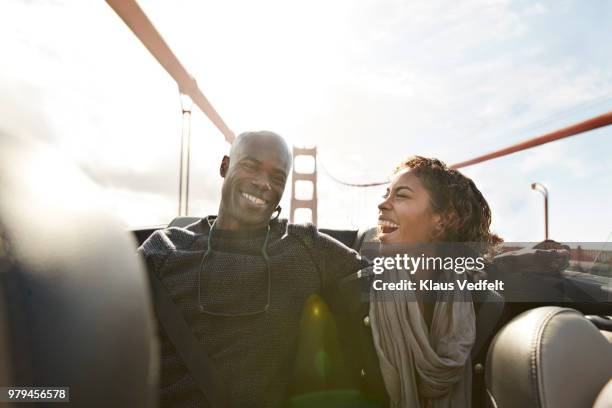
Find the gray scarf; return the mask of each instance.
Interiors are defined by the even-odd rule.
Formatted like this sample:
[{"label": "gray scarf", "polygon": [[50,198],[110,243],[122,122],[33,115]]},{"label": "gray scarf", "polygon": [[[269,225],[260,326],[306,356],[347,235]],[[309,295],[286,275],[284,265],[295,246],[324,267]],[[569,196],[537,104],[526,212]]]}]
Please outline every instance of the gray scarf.
[{"label": "gray scarf", "polygon": [[[453,291],[439,291],[430,332],[423,318],[413,291],[377,291],[370,288],[370,310],[369,314],[374,342],[386,388],[390,397],[392,408],[471,408],[471,368],[470,353],[475,340],[475,314],[471,295],[467,290],[461,291],[455,282]],[[383,281],[396,282],[411,278],[408,272],[401,270],[390,270],[381,275]],[[457,274],[452,271],[444,271],[441,281],[452,282],[466,279],[465,274]]]}]

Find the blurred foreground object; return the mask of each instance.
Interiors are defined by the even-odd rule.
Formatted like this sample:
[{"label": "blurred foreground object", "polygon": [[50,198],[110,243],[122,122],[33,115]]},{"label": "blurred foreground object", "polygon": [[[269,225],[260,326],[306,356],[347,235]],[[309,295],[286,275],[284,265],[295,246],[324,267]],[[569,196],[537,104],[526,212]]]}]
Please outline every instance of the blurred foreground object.
[{"label": "blurred foreground object", "polygon": [[155,407],[158,370],[158,352],[148,288],[143,266],[135,255],[136,246],[123,226],[111,215],[102,210],[99,190],[74,166],[45,147],[0,132],[0,386],[70,387],[71,406],[88,407]]}]

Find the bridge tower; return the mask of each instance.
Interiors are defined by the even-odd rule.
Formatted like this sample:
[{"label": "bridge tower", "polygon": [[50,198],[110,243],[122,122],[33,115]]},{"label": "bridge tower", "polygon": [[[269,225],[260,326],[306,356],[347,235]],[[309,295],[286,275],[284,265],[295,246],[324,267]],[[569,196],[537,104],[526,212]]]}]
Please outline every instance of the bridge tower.
[{"label": "bridge tower", "polygon": [[[293,223],[296,209],[302,208],[306,209],[310,209],[311,215],[311,222],[316,225],[317,223],[317,174],[316,151],[316,147],[310,148],[298,148],[294,146],[293,149],[293,156],[292,187],[291,197],[290,222]],[[303,156],[312,157],[314,164],[313,171],[309,173],[305,173],[297,172],[295,167],[296,157]],[[304,181],[312,183],[312,196],[308,199],[296,199],[296,181]]]}]

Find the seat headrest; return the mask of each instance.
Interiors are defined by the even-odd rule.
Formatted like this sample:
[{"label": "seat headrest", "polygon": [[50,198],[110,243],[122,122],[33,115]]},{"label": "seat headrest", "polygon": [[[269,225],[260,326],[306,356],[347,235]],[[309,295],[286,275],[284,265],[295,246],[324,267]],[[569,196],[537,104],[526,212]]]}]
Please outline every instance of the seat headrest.
[{"label": "seat headrest", "polygon": [[564,408],[591,407],[601,389],[612,376],[612,349],[596,327],[579,312],[573,309],[556,307],[540,307],[523,313],[511,321],[497,334],[492,343],[487,357],[486,380],[488,394],[496,407],[521,407]]},{"label": "seat headrest", "polygon": [[175,218],[169,223],[167,227],[169,228],[171,227],[175,227],[184,228],[192,224],[201,220],[202,219],[201,217],[185,216],[180,216]]},{"label": "seat headrest", "polygon": [[151,406],[155,403],[158,371],[158,348],[147,280],[141,260],[136,255],[136,243],[117,219],[99,207],[102,197],[97,187],[65,159],[37,144],[0,135],[0,386],[70,386],[70,399],[74,406],[103,407],[120,407]]}]

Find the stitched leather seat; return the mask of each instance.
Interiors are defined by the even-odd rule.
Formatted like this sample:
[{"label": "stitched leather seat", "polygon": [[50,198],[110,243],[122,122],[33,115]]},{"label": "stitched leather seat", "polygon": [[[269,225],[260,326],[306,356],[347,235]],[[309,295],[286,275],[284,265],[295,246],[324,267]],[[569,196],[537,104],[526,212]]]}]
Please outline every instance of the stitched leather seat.
[{"label": "stitched leather seat", "polygon": [[609,344],[596,327],[579,312],[572,309],[548,306],[530,310],[518,316],[501,329],[491,344],[487,358],[486,377],[487,390],[492,406],[501,408],[510,407],[574,408],[592,407],[597,395],[612,376],[612,351]]},{"label": "stitched leather seat", "polygon": [[143,265],[136,255],[136,244],[116,219],[97,208],[97,189],[75,168],[42,147],[13,139],[0,133],[0,386],[69,386],[71,406],[90,407],[155,407],[157,383],[158,350]]}]

